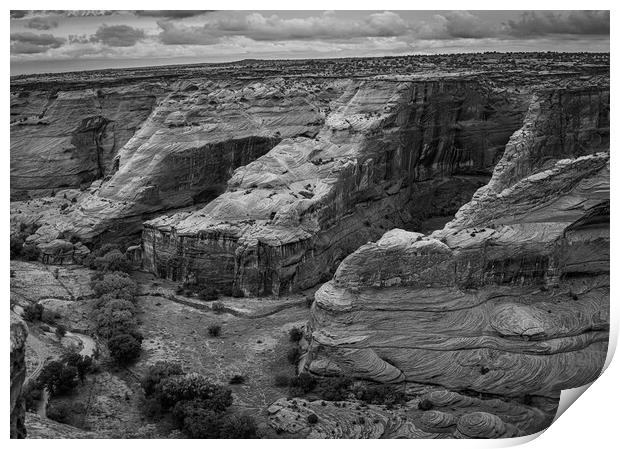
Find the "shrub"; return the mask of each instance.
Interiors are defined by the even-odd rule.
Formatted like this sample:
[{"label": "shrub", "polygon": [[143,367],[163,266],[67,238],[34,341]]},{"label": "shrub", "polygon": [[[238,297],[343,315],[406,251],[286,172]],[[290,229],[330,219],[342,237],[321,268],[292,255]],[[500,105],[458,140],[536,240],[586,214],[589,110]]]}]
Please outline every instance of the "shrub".
[{"label": "shrub", "polygon": [[129,273],[132,269],[131,263],[125,258],[124,254],[117,249],[115,249],[100,257],[95,258],[94,263],[95,269],[106,272],[113,272],[117,271],[122,272]]},{"label": "shrub", "polygon": [[39,321],[42,319],[43,311],[43,306],[38,303],[33,304],[29,304],[24,310],[24,320],[31,322]]},{"label": "shrub", "polygon": [[406,397],[400,389],[392,385],[371,385],[366,388],[361,395],[361,399],[367,402],[374,404],[392,405],[404,402]]},{"label": "shrub", "polygon": [[318,380],[316,390],[317,393],[322,399],[330,401],[341,401],[346,399],[349,395],[349,389],[352,384],[352,380],[348,377],[340,376],[339,377],[323,378]]},{"label": "shrub", "polygon": [[219,438],[234,439],[248,439],[257,437],[257,427],[255,421],[252,417],[246,415],[240,416],[229,415],[222,418],[219,424]]},{"label": "shrub", "polygon": [[202,289],[198,294],[198,295],[201,300],[208,301],[214,301],[218,299],[219,298],[219,294],[217,290],[211,287],[209,287]]},{"label": "shrub", "polygon": [[46,408],[46,417],[54,421],[65,424],[71,424],[69,419],[70,415],[70,409],[66,404],[62,403],[63,404],[48,404]]},{"label": "shrub", "polygon": [[208,327],[208,332],[209,336],[213,337],[217,337],[220,335],[221,331],[221,325],[216,323],[212,324],[211,323]]},{"label": "shrub", "polygon": [[22,253],[22,257],[27,261],[36,261],[38,260],[41,253],[41,252],[37,245],[33,244],[27,244],[23,246]]},{"label": "shrub", "polygon": [[297,361],[299,357],[299,349],[296,345],[295,347],[290,348],[287,353],[287,359],[291,364],[295,364]]},{"label": "shrub", "polygon": [[48,389],[48,390],[52,396],[59,394],[60,395],[71,392],[77,384],[78,373],[76,368],[65,364],[59,361],[52,361],[43,368],[37,380],[38,384]]},{"label": "shrub", "polygon": [[156,418],[161,416],[164,412],[158,397],[149,398],[145,399],[142,403],[142,411],[144,415],[150,418]]},{"label": "shrub", "polygon": [[295,327],[293,327],[289,332],[289,338],[291,342],[298,342],[302,339],[303,335],[303,333],[299,328]]},{"label": "shrub", "polygon": [[291,377],[285,374],[276,374],[275,378],[274,379],[275,386],[280,387],[287,387],[290,385],[291,381]]},{"label": "shrub", "polygon": [[296,378],[291,379],[290,385],[291,387],[299,389],[303,394],[307,393],[311,391],[315,388],[316,384],[316,380],[313,376],[308,373],[303,372],[299,374]]},{"label": "shrub", "polygon": [[24,240],[21,235],[15,236],[12,235],[10,238],[10,259],[12,260],[17,258],[22,255]]},{"label": "shrub", "polygon": [[110,294],[122,299],[133,300],[138,291],[138,287],[135,281],[130,278],[128,274],[120,272],[105,273],[100,280],[95,280],[92,284],[92,288],[97,296],[101,296],[105,294]]},{"label": "shrub", "polygon": [[166,409],[181,401],[195,400],[199,400],[203,402],[202,407],[217,411],[223,411],[232,404],[232,393],[230,389],[210,382],[206,377],[195,373],[168,378],[161,383],[161,396],[162,404]]},{"label": "shrub", "polygon": [[311,308],[313,303],[314,303],[314,298],[311,296],[309,296],[305,298],[305,303],[307,308]]},{"label": "shrub", "polygon": [[222,313],[226,311],[226,307],[225,306],[222,302],[218,301],[216,301],[212,303],[212,311],[216,313]]},{"label": "shrub", "polygon": [[146,373],[141,381],[141,385],[144,390],[146,396],[159,396],[161,393],[161,382],[169,377],[183,375],[184,373],[181,366],[176,363],[165,361],[159,361],[154,364],[149,366]]},{"label": "shrub", "polygon": [[432,409],[433,407],[433,405],[431,401],[427,399],[423,399],[419,402],[418,407],[419,410],[427,411]]},{"label": "shrub", "polygon": [[42,392],[40,387],[36,382],[32,382],[25,385],[24,389],[22,390],[22,394],[24,398],[25,402],[25,406],[27,411],[36,411],[37,405],[41,398]]},{"label": "shrub", "polygon": [[76,368],[78,377],[82,382],[84,379],[86,374],[92,370],[92,358],[89,356],[84,356],[80,354],[76,353],[69,353],[61,358],[61,362],[68,366],[72,366]]},{"label": "shrub", "polygon": [[95,316],[97,334],[104,338],[109,338],[119,334],[133,334],[137,326],[137,322],[131,311],[125,310],[111,310],[107,309]]},{"label": "shrub", "polygon": [[55,333],[58,338],[60,339],[65,336],[67,331],[65,327],[63,325],[59,324],[56,327]]},{"label": "shrub", "polygon": [[308,415],[307,420],[308,423],[312,425],[316,424],[319,420],[317,415],[313,413],[313,414]]},{"label": "shrub", "polygon": [[130,334],[118,334],[111,337],[108,341],[108,348],[113,359],[120,365],[126,365],[134,361],[139,356],[141,348],[141,340]]},{"label": "shrub", "polygon": [[242,384],[245,382],[245,377],[242,375],[235,375],[229,380],[229,384],[233,385]]}]

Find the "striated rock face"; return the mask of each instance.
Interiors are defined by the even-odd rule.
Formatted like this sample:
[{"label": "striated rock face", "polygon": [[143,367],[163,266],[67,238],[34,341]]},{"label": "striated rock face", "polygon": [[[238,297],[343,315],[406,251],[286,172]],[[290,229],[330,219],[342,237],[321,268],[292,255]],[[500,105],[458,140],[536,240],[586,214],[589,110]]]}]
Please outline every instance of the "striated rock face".
[{"label": "striated rock face", "polygon": [[519,94],[495,93],[472,80],[457,78],[414,82],[399,82],[387,80],[367,80],[342,82],[326,109],[325,119],[315,136],[286,139],[258,160],[236,170],[228,183],[227,191],[200,210],[159,217],[145,223],[143,264],[146,268],[164,277],[208,283],[227,293],[250,295],[278,294],[311,286],[329,277],[339,262],[362,243],[379,237],[386,229],[396,226],[414,226],[421,218],[453,214],[486,181],[511,134],[521,125],[527,97]]},{"label": "striated rock face", "polygon": [[188,80],[176,81],[166,86],[166,93],[129,141],[122,148],[110,163],[110,170],[104,181],[95,183],[59,214],[52,205],[43,205],[42,210],[31,211],[34,205],[18,203],[15,208],[28,210],[28,215],[40,214],[39,228],[31,240],[39,244],[51,241],[64,233],[74,235],[83,240],[115,240],[140,233],[144,217],[170,209],[203,205],[225,191],[227,183],[235,168],[245,165],[268,152],[283,139],[298,136],[314,136],[324,121],[326,108],[332,98],[348,84],[349,80],[316,81],[291,81],[275,78],[264,82],[243,80],[221,81]]},{"label": "striated rock face", "polygon": [[[489,184],[478,191],[445,227],[429,236],[397,229],[386,233],[378,242],[365,244],[341,263],[332,280],[322,286],[317,293],[307,336],[309,347],[300,368],[321,375],[340,373],[382,382],[408,381],[504,396],[540,395],[551,396],[563,389],[584,385],[597,377],[605,361],[609,332],[609,203],[608,90],[593,91],[560,91],[535,94],[522,128],[512,136]],[[477,414],[457,428],[465,436],[474,437],[478,428],[494,426],[493,419]]]},{"label": "striated rock face", "polygon": [[26,376],[25,349],[28,332],[26,324],[15,314],[11,311],[10,336],[10,438],[26,438],[25,415],[25,403],[22,394],[22,389]]},{"label": "striated rock face", "polygon": [[12,86],[11,93],[11,197],[16,199],[48,192],[54,189],[78,186],[104,176],[110,172],[112,160],[151,112],[162,92],[162,83],[135,83],[124,86],[94,88],[58,83],[51,86]]}]

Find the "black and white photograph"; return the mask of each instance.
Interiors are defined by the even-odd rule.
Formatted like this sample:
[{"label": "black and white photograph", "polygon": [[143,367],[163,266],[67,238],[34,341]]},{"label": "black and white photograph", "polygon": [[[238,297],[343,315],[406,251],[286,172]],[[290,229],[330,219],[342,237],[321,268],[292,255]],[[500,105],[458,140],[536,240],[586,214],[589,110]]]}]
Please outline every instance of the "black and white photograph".
[{"label": "black and white photograph", "polygon": [[[10,294],[10,439],[515,439],[541,434],[560,416],[562,392],[588,388],[605,370],[610,344],[610,9],[544,9],[526,10],[446,9],[437,1],[435,10],[389,9],[381,2],[362,2],[357,9],[250,9],[168,10],[140,9],[124,10],[14,9],[28,3],[9,2],[10,78],[6,162],[10,169],[4,190],[10,220]],[[573,432],[600,432],[587,425]]]}]

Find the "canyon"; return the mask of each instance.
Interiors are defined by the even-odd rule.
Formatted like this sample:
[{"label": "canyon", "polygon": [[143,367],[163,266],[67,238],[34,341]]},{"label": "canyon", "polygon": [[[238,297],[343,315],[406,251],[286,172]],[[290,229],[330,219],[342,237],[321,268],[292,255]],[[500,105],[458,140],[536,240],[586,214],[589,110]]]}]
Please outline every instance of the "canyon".
[{"label": "canyon", "polygon": [[[253,62],[15,77],[11,82],[11,235],[31,228],[25,244],[38,246],[43,264],[75,264],[104,243],[121,243],[135,267],[174,284],[208,286],[232,304],[262,298],[277,303],[306,290],[315,296],[301,340],[297,372],[407,387],[408,403],[395,410],[370,405],[368,425],[350,425],[357,417],[357,403],[292,402],[283,398],[266,407],[270,427],[282,432],[310,437],[396,437],[437,438],[508,437],[537,432],[552,423],[560,391],[594,381],[604,365],[609,337],[609,55],[537,53],[378,58],[354,60]],[[15,361],[19,365],[20,328],[15,324]],[[322,425],[310,428],[305,419],[310,413],[319,416]],[[417,411],[421,400],[433,405],[431,411]]]}]

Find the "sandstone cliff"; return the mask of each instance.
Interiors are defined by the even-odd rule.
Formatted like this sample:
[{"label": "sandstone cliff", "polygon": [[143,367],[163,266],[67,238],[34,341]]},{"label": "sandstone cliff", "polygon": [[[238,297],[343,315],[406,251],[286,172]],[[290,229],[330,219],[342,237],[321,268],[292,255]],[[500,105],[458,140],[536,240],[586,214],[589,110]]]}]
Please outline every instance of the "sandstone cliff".
[{"label": "sandstone cliff", "polygon": [[22,389],[26,376],[26,365],[25,361],[26,341],[28,331],[25,323],[15,314],[11,311],[10,336],[10,438],[26,438],[25,415],[25,403],[22,394]]},{"label": "sandstone cliff", "polygon": [[561,390],[585,384],[597,378],[606,357],[609,323],[609,164],[608,91],[559,91],[535,94],[521,129],[513,134],[489,184],[479,190],[444,229],[429,236],[401,230],[390,230],[378,242],[365,244],[341,263],[332,279],[317,292],[307,335],[307,352],[300,368],[320,375],[345,374],[382,382],[415,382],[440,385],[453,390],[466,390],[506,396],[541,395],[552,396]]}]

